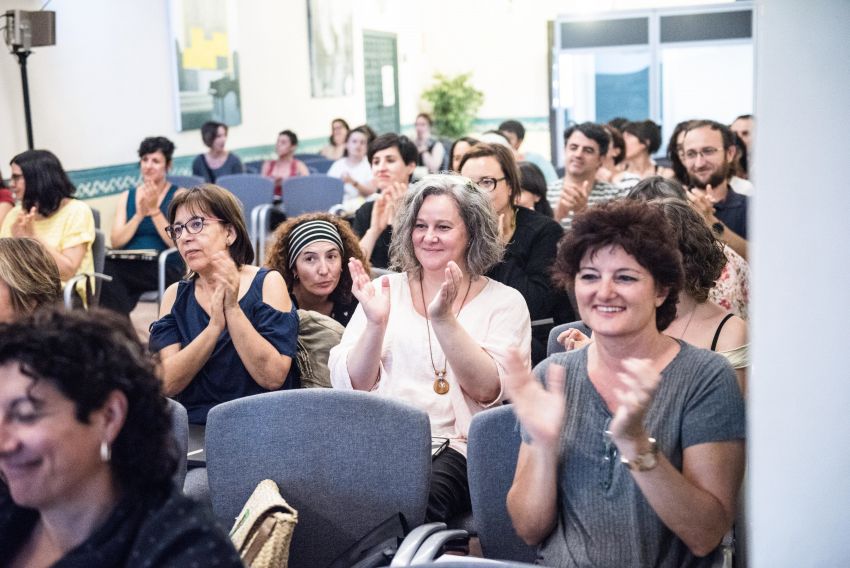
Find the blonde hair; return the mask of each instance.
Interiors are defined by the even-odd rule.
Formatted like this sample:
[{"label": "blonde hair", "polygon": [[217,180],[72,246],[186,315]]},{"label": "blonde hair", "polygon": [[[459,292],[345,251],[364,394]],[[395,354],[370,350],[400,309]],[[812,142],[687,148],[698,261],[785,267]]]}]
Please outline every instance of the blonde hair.
[{"label": "blonde hair", "polygon": [[58,267],[54,260],[37,240],[30,238],[0,238],[0,280],[8,286],[12,309],[17,316],[27,314],[42,306],[55,304],[61,300],[62,289]]}]

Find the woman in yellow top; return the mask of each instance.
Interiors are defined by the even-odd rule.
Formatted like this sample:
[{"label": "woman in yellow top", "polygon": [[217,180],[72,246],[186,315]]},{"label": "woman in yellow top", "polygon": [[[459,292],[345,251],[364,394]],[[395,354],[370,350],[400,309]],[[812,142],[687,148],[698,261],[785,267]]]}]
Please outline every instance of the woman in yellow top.
[{"label": "woman in yellow top", "polygon": [[[47,150],[29,150],[15,156],[11,161],[11,188],[16,195],[17,204],[5,217],[0,228],[0,237],[31,237],[39,241],[55,261],[63,284],[76,274],[93,272],[92,244],[95,236],[94,219],[90,208],[81,201],[72,197],[75,190],[57,157]],[[85,292],[85,283],[79,283],[78,292],[82,297]]]}]

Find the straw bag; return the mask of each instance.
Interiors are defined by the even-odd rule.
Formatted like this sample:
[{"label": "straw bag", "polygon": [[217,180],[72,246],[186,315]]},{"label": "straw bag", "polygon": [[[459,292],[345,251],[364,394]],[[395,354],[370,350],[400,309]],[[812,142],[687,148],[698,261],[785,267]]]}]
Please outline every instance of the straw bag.
[{"label": "straw bag", "polygon": [[294,528],[297,523],[297,512],[281,497],[278,486],[274,481],[267,479],[260,482],[243,508],[230,532],[230,537],[242,560],[246,566],[253,568],[270,568],[287,567],[291,541]]}]

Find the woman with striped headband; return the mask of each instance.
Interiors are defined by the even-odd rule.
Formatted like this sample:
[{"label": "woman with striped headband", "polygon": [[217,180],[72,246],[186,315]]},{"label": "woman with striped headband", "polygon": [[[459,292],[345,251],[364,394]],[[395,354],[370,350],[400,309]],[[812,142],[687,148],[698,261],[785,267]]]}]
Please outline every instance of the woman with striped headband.
[{"label": "woman with striped headband", "polygon": [[348,266],[348,259],[355,258],[361,261],[368,272],[369,264],[359,245],[358,239],[345,221],[333,215],[322,213],[300,215],[289,220],[277,229],[273,237],[274,243],[266,259],[266,265],[278,271],[283,275],[290,292],[292,301],[298,308],[312,310],[331,317],[344,326],[348,323],[358,303],[351,292],[352,281]]}]

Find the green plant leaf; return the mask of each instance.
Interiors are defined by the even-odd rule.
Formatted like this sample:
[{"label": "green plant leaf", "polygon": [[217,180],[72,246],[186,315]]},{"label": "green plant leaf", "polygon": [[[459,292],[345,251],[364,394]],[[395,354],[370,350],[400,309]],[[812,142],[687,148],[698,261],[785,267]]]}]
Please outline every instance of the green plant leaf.
[{"label": "green plant leaf", "polygon": [[484,94],[473,87],[470,82],[471,73],[465,73],[451,77],[437,72],[434,76],[434,84],[422,93],[422,98],[431,105],[435,131],[440,135],[448,138],[455,139],[468,133],[475,118],[484,100]]}]

